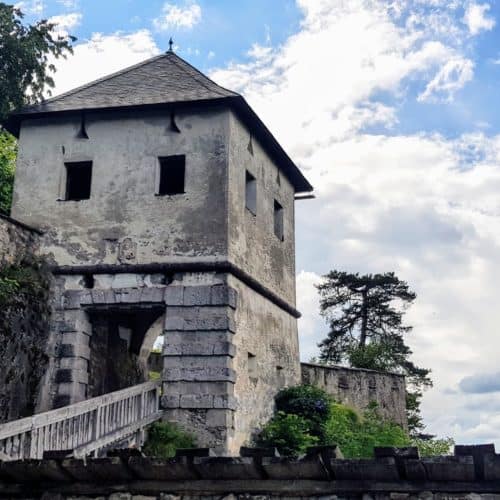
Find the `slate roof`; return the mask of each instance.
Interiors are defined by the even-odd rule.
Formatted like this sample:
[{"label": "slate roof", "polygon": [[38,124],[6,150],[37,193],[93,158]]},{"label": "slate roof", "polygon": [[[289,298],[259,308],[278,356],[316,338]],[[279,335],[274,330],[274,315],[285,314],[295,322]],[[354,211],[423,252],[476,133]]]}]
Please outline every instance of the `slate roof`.
[{"label": "slate roof", "polygon": [[312,187],[263,123],[246,102],[242,96],[218,85],[173,52],[165,53],[35,105],[25,107],[11,114],[3,126],[15,135],[19,134],[21,124],[24,119],[63,113],[71,113],[85,111],[99,111],[129,108],[195,104],[199,105],[219,103],[228,105],[235,111],[267,150],[291,181],[298,193],[312,191]]},{"label": "slate roof", "polygon": [[162,104],[208,100],[238,96],[239,94],[225,89],[208,78],[173,52],[168,52],[135,65],[50,99],[42,103],[21,109],[19,114],[25,114],[81,110]]}]

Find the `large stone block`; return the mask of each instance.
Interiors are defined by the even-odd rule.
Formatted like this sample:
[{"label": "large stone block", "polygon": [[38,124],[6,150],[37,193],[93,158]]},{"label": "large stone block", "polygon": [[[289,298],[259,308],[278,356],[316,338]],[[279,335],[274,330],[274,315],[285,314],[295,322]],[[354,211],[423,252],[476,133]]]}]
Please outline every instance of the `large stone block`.
[{"label": "large stone block", "polygon": [[115,292],[116,303],[123,303],[128,304],[141,302],[142,293],[142,289],[116,289]]},{"label": "large stone block", "polygon": [[61,358],[59,362],[61,369],[71,369],[87,371],[88,369],[88,362],[86,359],[77,357],[71,357],[67,358]]},{"label": "large stone block", "polygon": [[313,456],[307,456],[301,459],[293,459],[289,457],[264,457],[262,460],[262,467],[270,479],[287,480],[308,479],[325,480],[329,478],[329,474],[327,469],[318,455]]},{"label": "large stone block", "polygon": [[164,303],[165,289],[164,287],[151,287],[149,288],[142,288],[140,296],[140,302],[145,303]]},{"label": "large stone block", "polygon": [[177,382],[168,382],[166,392],[170,395],[177,395],[190,394],[194,395],[211,394],[215,396],[234,395],[234,383],[230,382],[199,382],[179,381]]},{"label": "large stone block", "polygon": [[62,337],[62,344],[83,345],[88,346],[90,337],[86,333],[76,331],[72,332],[63,332]]},{"label": "large stone block", "polygon": [[219,396],[214,396],[214,401],[213,406],[214,408],[227,409],[236,410],[237,408],[237,400],[234,396],[228,395],[217,395]]},{"label": "large stone block", "polygon": [[179,457],[166,459],[143,457],[131,457],[128,461],[128,465],[133,472],[141,479],[146,480],[169,481],[176,481],[193,480],[198,478],[198,474],[191,465],[191,460],[186,457]]},{"label": "large stone block", "polygon": [[183,305],[184,299],[184,286],[176,286],[170,285],[165,288],[164,300],[167,306],[179,306]]},{"label": "large stone block", "polygon": [[205,369],[209,370],[215,368],[232,368],[232,359],[228,356],[204,356],[172,355],[164,355],[164,367],[168,369],[175,368],[192,369],[196,370],[199,369],[203,370]]},{"label": "large stone block", "polygon": [[214,396],[209,394],[205,395],[180,395],[180,408],[213,408],[213,404]]},{"label": "large stone block", "polygon": [[195,458],[193,464],[195,468],[203,479],[217,480],[246,479],[263,479],[264,475],[259,467],[258,468],[252,458],[246,457],[209,457],[207,458]]},{"label": "large stone block", "polygon": [[88,374],[87,370],[82,370],[62,368],[57,370],[55,376],[55,382],[60,384],[63,383],[69,383],[73,382],[81,384],[88,384]]},{"label": "large stone block", "polygon": [[389,458],[367,459],[334,459],[330,460],[330,467],[333,472],[335,478],[341,480],[369,480],[392,481],[398,480],[399,476],[394,457]]},{"label": "large stone block", "polygon": [[179,408],[180,406],[180,394],[172,395],[174,394],[166,394],[161,397],[161,407],[164,408]]},{"label": "large stone block", "polygon": [[206,381],[225,382],[223,381],[235,382],[236,378],[236,371],[230,368],[222,368],[218,367],[214,368],[199,368],[195,369],[191,368],[167,368],[169,367],[163,369],[163,380],[167,382],[170,381],[198,381],[202,382]]},{"label": "large stone block", "polygon": [[135,288],[140,287],[144,285],[142,277],[140,275],[131,273],[122,273],[114,275],[112,284],[112,288],[117,289],[131,288]]},{"label": "large stone block", "polygon": [[472,456],[451,456],[449,457],[440,457],[424,458],[421,460],[427,472],[427,476],[429,480],[438,481],[473,481],[475,478],[475,473],[474,462]]},{"label": "large stone block", "polygon": [[184,287],[184,297],[183,304],[186,306],[196,306],[211,305],[211,287],[207,285],[203,286],[188,286]]},{"label": "large stone block", "polygon": [[90,350],[89,346],[82,344],[72,345],[74,344],[61,344],[59,349],[59,353],[60,357],[79,357],[88,360],[90,359]]},{"label": "large stone block", "polygon": [[69,290],[63,293],[63,309],[79,309],[81,305],[81,301],[82,293],[80,290]]}]

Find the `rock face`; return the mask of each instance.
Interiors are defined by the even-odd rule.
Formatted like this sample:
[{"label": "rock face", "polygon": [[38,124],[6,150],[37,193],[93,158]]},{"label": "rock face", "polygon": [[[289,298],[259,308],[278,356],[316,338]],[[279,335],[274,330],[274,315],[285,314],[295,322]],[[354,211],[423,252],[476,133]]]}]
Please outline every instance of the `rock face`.
[{"label": "rock face", "polygon": [[40,385],[46,371],[48,359],[46,354],[49,328],[49,274],[41,268],[34,255],[38,245],[38,233],[7,218],[0,218],[0,279],[7,277],[17,280],[20,286],[8,287],[6,280],[0,281],[0,422],[5,422],[33,414],[36,408]]}]

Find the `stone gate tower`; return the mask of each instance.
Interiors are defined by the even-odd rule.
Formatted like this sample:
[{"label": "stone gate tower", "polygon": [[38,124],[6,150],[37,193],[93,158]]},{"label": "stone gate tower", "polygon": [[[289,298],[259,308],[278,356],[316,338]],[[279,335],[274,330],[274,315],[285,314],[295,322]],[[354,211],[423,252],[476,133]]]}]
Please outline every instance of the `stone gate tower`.
[{"label": "stone gate tower", "polygon": [[50,362],[39,403],[40,411],[69,404],[144,381],[146,360],[157,335],[164,334],[163,404],[167,417],[198,433],[200,444],[233,454],[271,414],[273,397],[279,388],[299,382],[300,374],[295,303],[294,202],[297,193],[312,191],[312,187],[242,97],[217,85],[171,51],[12,115],[6,127],[20,138],[12,215],[16,220],[44,230],[40,252],[52,265],[54,276],[54,308],[49,346]]}]

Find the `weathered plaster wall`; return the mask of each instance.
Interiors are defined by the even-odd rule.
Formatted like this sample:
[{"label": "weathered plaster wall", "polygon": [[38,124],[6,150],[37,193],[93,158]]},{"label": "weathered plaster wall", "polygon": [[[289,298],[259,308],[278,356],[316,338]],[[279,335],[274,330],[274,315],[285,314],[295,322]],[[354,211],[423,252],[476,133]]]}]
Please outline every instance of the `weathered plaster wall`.
[{"label": "weathered plaster wall", "polygon": [[34,259],[38,244],[38,234],[7,218],[0,217],[0,270],[10,266],[28,273],[30,286],[24,286],[0,300],[0,422],[5,422],[33,414],[38,401],[41,381],[46,369],[48,360],[47,356],[49,323],[49,301],[48,286],[49,276]]},{"label": "weathered plaster wall", "polygon": [[406,402],[405,379],[403,375],[385,373],[369,370],[349,368],[338,366],[325,366],[301,363],[302,383],[315,385],[322,388],[338,401],[360,410],[366,409],[371,402],[376,402],[380,412],[384,417],[404,426],[407,426],[406,411]]},{"label": "weathered plaster wall", "polygon": [[[100,115],[86,114],[88,140],[76,138],[80,123],[80,116],[23,122],[20,138],[12,212],[14,217],[25,223],[46,228],[47,232],[42,241],[42,251],[59,265],[173,262],[193,257],[199,260],[215,259],[227,255],[227,229],[226,224],[228,111],[177,112],[176,121],[182,133],[168,131],[169,115],[159,112]],[[185,194],[169,196],[155,196],[158,156],[186,154]],[[86,201],[62,201],[65,182],[65,161],[93,161],[91,197]]]},{"label": "weathered plaster wall", "polygon": [[[229,171],[229,259],[244,269],[261,283],[276,293],[290,304],[295,306],[295,257],[294,224],[294,189],[286,177],[282,174],[257,141],[235,115],[231,112],[230,119]],[[255,215],[245,208],[245,175],[247,169],[257,180],[257,214]],[[280,241],[274,234],[274,203],[275,199],[284,207],[284,241]],[[253,153],[249,151],[250,140]]]},{"label": "weathered plaster wall", "polygon": [[236,399],[235,430],[230,449],[231,454],[237,454],[241,446],[251,444],[253,437],[272,416],[274,411],[274,397],[282,387],[300,384],[299,348],[296,319],[235,278],[230,275],[228,284],[238,291],[238,306],[235,312],[235,333],[233,341],[236,348],[233,365],[236,375],[234,392]]}]

